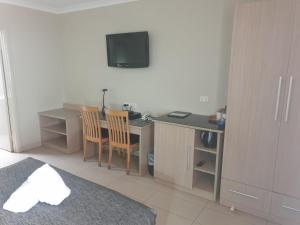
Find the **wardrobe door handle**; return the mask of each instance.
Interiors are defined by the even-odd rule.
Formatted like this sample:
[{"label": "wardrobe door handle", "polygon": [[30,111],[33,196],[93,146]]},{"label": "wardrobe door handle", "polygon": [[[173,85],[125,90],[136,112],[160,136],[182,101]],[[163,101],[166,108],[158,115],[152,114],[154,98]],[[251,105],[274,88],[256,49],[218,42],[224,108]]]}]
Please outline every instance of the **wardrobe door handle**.
[{"label": "wardrobe door handle", "polygon": [[190,163],[189,156],[189,147],[186,148],[187,158],[187,170],[191,169],[190,168],[190,164],[189,166]]},{"label": "wardrobe door handle", "polygon": [[246,197],[257,200],[260,199],[258,197],[246,194],[245,194],[241,192],[239,192],[231,189],[228,191],[234,194],[240,195]]},{"label": "wardrobe door handle", "polygon": [[279,106],[281,94],[282,84],[282,76],[280,76],[279,81],[278,87],[277,98],[276,102],[275,115],[275,121],[279,120],[278,119]]},{"label": "wardrobe door handle", "polygon": [[283,208],[299,213],[300,211],[300,210],[295,208],[284,205],[282,205],[282,209]]},{"label": "wardrobe door handle", "polygon": [[291,99],[293,84],[294,78],[292,76],[290,77],[289,88],[287,102],[286,111],[285,118],[285,122],[288,122],[290,107]]}]

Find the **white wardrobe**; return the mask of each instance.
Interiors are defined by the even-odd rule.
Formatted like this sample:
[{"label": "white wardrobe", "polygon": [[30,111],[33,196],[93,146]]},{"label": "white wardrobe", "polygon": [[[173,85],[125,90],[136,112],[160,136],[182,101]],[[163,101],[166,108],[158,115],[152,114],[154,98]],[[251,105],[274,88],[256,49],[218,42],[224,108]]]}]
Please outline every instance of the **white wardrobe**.
[{"label": "white wardrobe", "polygon": [[222,204],[234,207],[252,214],[260,216],[285,225],[293,225],[300,224],[300,89],[300,0],[263,0],[240,4],[236,11],[232,47],[228,99],[228,116],[225,135],[223,166],[220,200]]}]

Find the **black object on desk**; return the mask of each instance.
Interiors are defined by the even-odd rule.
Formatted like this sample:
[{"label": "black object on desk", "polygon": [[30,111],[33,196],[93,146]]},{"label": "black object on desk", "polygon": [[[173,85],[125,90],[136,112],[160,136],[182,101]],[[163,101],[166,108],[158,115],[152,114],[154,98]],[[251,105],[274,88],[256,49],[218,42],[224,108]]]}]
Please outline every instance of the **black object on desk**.
[{"label": "black object on desk", "polygon": [[141,113],[132,111],[130,111],[128,112],[129,120],[133,120],[140,119],[142,117]]},{"label": "black object on desk", "polygon": [[192,114],[188,112],[175,111],[168,114],[169,117],[180,118],[182,119],[187,117]]}]

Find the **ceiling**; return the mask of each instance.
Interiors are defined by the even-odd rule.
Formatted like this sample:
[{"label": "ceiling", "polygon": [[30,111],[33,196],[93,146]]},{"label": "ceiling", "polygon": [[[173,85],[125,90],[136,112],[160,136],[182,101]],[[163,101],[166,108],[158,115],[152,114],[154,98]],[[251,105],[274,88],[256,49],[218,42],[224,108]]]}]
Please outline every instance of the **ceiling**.
[{"label": "ceiling", "polygon": [[138,1],[136,0],[0,0],[0,3],[5,3],[35,9],[52,13],[59,14],[71,12],[100,7],[112,5],[125,3],[127,2]]}]

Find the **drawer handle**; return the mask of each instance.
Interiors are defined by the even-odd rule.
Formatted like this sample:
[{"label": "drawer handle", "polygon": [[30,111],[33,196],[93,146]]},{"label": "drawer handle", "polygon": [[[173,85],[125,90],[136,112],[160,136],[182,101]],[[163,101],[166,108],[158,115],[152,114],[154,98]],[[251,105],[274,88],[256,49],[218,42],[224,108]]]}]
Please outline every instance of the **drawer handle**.
[{"label": "drawer handle", "polygon": [[258,200],[259,198],[258,197],[246,194],[240,192],[230,189],[229,192],[239,195],[253,199]]},{"label": "drawer handle", "polygon": [[189,148],[188,146],[186,150],[187,156],[187,165],[186,163],[187,167],[187,171],[188,170],[190,169],[190,165],[189,154]]},{"label": "drawer handle", "polygon": [[293,208],[285,205],[283,205],[282,208],[283,208],[294,211],[295,212],[300,212],[300,210],[298,209]]},{"label": "drawer handle", "polygon": [[281,94],[282,84],[282,76],[280,76],[279,81],[278,89],[277,98],[276,104],[275,117],[275,121],[276,121],[278,120],[279,106]]},{"label": "drawer handle", "polygon": [[294,79],[291,75],[290,80],[289,87],[288,96],[286,109],[285,122],[288,122],[290,108],[292,93],[293,83]]}]

